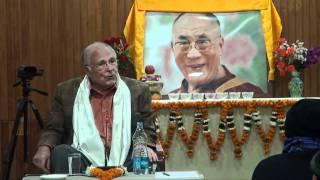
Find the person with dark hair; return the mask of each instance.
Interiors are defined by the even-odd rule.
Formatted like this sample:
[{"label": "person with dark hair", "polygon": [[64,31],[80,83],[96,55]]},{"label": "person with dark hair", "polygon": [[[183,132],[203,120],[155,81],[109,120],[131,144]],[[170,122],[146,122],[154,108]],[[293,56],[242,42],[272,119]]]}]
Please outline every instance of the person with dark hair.
[{"label": "person with dark hair", "polygon": [[172,42],[171,44],[175,58],[176,63],[185,78],[182,82],[181,87],[171,92],[230,92],[253,91],[256,97],[265,97],[268,95],[262,91],[261,88],[250,83],[242,80],[230,72],[225,66],[221,64],[222,49],[224,44],[224,39],[221,32],[220,23],[219,19],[213,13],[181,13],[174,21],[172,31]]},{"label": "person with dark hair", "polygon": [[63,82],[58,85],[47,124],[40,138],[37,151],[33,158],[33,163],[38,167],[48,172],[55,173],[68,173],[68,154],[75,153],[82,153],[81,171],[85,170],[86,166],[126,166],[130,172],[132,168],[131,156],[132,152],[132,136],[136,128],[137,120],[134,116],[138,111],[141,115],[145,131],[148,137],[147,144],[148,158],[152,161],[157,161],[157,156],[155,152],[156,138],[155,126],[151,109],[151,95],[147,84],[136,80],[120,76],[118,72],[118,61],[115,51],[108,45],[102,42],[96,42],[89,45],[84,49],[83,56],[83,64],[86,71],[85,76]]},{"label": "person with dark hair", "polygon": [[312,180],[312,171],[310,167],[310,162],[315,153],[320,150],[320,99],[302,99],[292,106],[287,113],[285,124],[285,134],[287,138],[284,143],[283,150],[281,154],[271,156],[259,162],[254,171],[252,177],[253,180],[268,180],[272,179],[287,180]]}]

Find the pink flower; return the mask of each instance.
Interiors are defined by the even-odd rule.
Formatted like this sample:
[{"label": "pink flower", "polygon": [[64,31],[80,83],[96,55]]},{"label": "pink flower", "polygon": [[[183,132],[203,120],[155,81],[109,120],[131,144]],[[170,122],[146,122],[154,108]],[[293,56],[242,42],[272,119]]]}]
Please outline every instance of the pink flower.
[{"label": "pink flower", "polygon": [[285,58],[287,54],[286,51],[287,50],[279,49],[279,53],[281,57]]},{"label": "pink flower", "polygon": [[277,61],[277,67],[283,69],[284,69],[285,65],[285,63],[281,61]]},{"label": "pink flower", "polygon": [[[228,67],[243,66],[245,67],[251,64],[254,58],[257,54],[258,53],[258,49],[256,45],[255,45],[250,37],[245,35],[238,35],[233,37],[227,38],[225,39],[225,43],[223,49],[223,53],[222,58],[223,62],[222,63],[226,65]],[[245,48],[242,47],[247,47]]]},{"label": "pink flower", "polygon": [[284,77],[285,75],[285,71],[281,70],[280,72],[279,70],[279,75],[280,77]]},{"label": "pink flower", "polygon": [[280,38],[279,41],[279,43],[283,43],[287,40],[284,38]]},{"label": "pink flower", "polygon": [[295,66],[294,65],[290,65],[287,67],[287,71],[291,73],[295,71]]},{"label": "pink flower", "polygon": [[288,47],[287,49],[288,55],[290,55],[294,54],[295,49],[292,47]]}]

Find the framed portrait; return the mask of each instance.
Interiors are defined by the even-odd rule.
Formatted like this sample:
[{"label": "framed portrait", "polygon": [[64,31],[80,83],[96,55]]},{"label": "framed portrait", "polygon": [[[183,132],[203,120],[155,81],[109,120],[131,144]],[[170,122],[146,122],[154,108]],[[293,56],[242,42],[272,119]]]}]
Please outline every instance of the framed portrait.
[{"label": "framed portrait", "polygon": [[[184,6],[179,5],[180,0],[174,1],[162,1],[140,0],[135,2],[128,18],[124,32],[125,36],[129,43],[133,45],[132,53],[133,55],[138,78],[142,76],[145,65],[154,65],[157,74],[161,75],[161,80],[165,84],[160,94],[167,94],[181,88],[186,84],[189,88],[193,85],[190,76],[204,76],[211,77],[215,76],[215,69],[202,70],[201,63],[194,63],[192,68],[188,70],[184,69],[177,52],[177,48],[186,47],[185,56],[192,51],[200,51],[204,52],[203,38],[199,40],[200,35],[188,36],[184,34],[180,34],[183,41],[176,39],[177,31],[182,31],[185,27],[189,28],[193,26],[197,26],[197,21],[192,17],[201,14],[210,14],[214,15],[219,23],[219,30],[218,34],[222,42],[220,49],[219,60],[221,66],[229,73],[247,83],[259,88],[262,92],[267,93],[267,84],[268,80],[273,80],[274,68],[274,64],[272,54],[276,40],[280,38],[281,26],[280,19],[271,1],[265,0],[250,0],[246,3],[235,0],[231,2],[227,0],[207,0],[200,4],[192,0],[183,1]],[[174,27],[181,18],[178,16],[184,16],[190,13],[189,19],[184,17],[187,25],[176,28]],[[214,36],[207,36],[208,48],[214,48],[215,43],[221,45],[215,42]],[[206,60],[210,63],[218,60]],[[210,85],[209,88],[217,89],[215,87]],[[215,81],[210,79],[207,83]]]},{"label": "framed portrait", "polygon": [[[221,64],[225,66],[231,72],[242,79],[258,86],[265,92],[267,91],[267,60],[263,34],[262,30],[260,13],[257,11],[250,11],[246,12],[224,13],[217,13],[215,14],[219,20],[221,29],[221,35],[224,39],[224,43],[222,49]],[[155,66],[156,72],[162,76],[162,81],[171,83],[165,83],[161,94],[166,94],[178,88],[183,80],[184,78],[178,66],[173,53],[172,40],[173,23],[174,21],[180,13],[150,12],[146,12],[146,19],[144,39],[144,66],[149,64]]]}]

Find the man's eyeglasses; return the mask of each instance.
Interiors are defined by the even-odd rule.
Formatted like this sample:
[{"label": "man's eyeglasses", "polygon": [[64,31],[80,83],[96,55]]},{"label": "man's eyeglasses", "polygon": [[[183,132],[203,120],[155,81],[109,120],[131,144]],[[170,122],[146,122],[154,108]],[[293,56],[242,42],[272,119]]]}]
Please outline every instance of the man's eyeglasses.
[{"label": "man's eyeglasses", "polygon": [[107,66],[108,65],[116,65],[118,61],[116,58],[112,58],[107,61],[103,60],[98,62],[99,63],[88,65],[86,65],[92,67],[99,71],[104,70]]},{"label": "man's eyeglasses", "polygon": [[[204,51],[208,49],[208,47],[212,45],[212,44],[211,40],[207,39],[202,39],[204,40],[198,40],[194,42],[186,41],[179,41],[174,43],[176,44],[174,44],[176,48],[180,50],[182,52],[189,52],[187,51],[191,50],[192,46],[193,46],[199,51]],[[214,40],[215,42],[218,38],[219,39],[220,36]]]}]

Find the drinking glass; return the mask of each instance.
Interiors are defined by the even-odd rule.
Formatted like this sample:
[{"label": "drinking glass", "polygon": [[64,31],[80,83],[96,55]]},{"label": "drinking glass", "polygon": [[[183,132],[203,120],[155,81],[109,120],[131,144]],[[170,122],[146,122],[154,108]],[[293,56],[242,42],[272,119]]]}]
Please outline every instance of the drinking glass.
[{"label": "drinking glass", "polygon": [[70,175],[75,174],[80,174],[81,164],[81,154],[79,153],[73,153],[68,155],[68,167],[69,173]]}]

